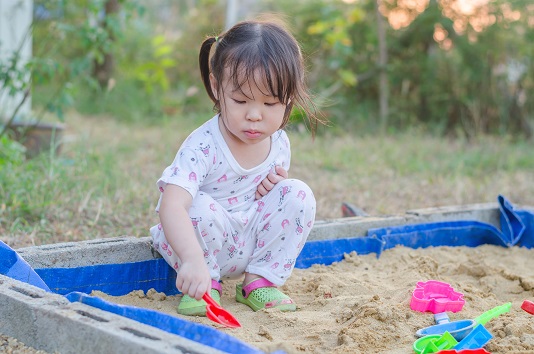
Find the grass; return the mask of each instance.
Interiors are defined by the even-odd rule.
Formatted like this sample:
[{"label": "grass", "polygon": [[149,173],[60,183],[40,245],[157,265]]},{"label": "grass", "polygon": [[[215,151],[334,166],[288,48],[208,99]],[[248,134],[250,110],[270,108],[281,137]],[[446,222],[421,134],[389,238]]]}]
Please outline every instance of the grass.
[{"label": "grass", "polygon": [[[70,113],[60,155],[45,154],[21,164],[0,170],[0,238],[14,247],[128,235],[147,236],[149,227],[158,222],[154,209],[159,194],[155,184],[162,171],[172,160],[181,142],[200,122],[193,117],[171,120],[155,126],[122,123],[103,117],[81,116]],[[334,134],[327,128],[313,143],[309,134],[290,131],[293,157],[290,176],[305,180],[313,189],[318,202],[317,219],[341,218],[340,205],[344,201],[357,205],[372,215],[401,214],[410,209],[450,205],[494,202],[500,193],[517,205],[534,205],[534,158],[532,154],[533,143],[493,137],[481,137],[474,141],[440,139],[415,131],[388,136]]]}]

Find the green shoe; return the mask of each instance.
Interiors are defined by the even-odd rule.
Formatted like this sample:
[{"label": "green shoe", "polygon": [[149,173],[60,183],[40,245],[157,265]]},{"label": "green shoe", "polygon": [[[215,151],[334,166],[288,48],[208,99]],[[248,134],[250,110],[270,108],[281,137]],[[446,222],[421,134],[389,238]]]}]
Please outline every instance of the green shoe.
[{"label": "green shoe", "polygon": [[[197,300],[193,298],[188,295],[183,295],[183,296],[177,308],[177,312],[182,315],[195,316],[206,316],[206,302],[203,300]],[[216,281],[212,281],[212,288],[210,292],[211,297],[220,305],[220,299],[222,288],[220,284]]]},{"label": "green shoe", "polygon": [[245,286],[241,284],[236,284],[236,301],[245,304],[255,311],[265,308],[266,309],[275,308],[281,311],[296,311],[296,305],[291,298],[276,288],[274,284],[263,278],[259,278],[254,280]]}]

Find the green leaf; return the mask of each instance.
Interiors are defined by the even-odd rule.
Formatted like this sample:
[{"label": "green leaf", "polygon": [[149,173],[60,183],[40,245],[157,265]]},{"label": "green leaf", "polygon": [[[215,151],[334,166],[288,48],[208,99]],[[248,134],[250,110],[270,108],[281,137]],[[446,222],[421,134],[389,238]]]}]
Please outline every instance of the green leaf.
[{"label": "green leaf", "polygon": [[338,70],[338,73],[343,82],[348,86],[356,86],[357,82],[357,76],[351,71],[343,69],[339,69],[341,70]]}]

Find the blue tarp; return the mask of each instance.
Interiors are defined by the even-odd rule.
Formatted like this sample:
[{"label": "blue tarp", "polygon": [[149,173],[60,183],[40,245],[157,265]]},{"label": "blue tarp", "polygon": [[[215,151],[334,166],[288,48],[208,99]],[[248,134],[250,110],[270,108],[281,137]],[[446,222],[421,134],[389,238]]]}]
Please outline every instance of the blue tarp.
[{"label": "blue tarp", "polygon": [[17,252],[12,249],[0,240],[0,273],[9,277],[23,282],[28,283],[50,292],[49,288],[46,284],[27,262],[20,257]]},{"label": "blue tarp", "polygon": [[[177,293],[174,278],[176,273],[161,259],[140,262],[92,266],[76,268],[46,268],[33,270],[16,252],[0,241],[0,273],[56,293],[65,295],[71,301],[77,301],[115,313],[184,337],[229,353],[261,353],[260,351],[233,337],[209,327],[181,319],[155,311],[128,306],[117,305],[88,295],[92,290],[98,290],[111,295],[123,295],[135,290],[147,291],[152,288],[169,295]],[[306,243],[296,263],[297,268],[306,268],[314,264],[328,265],[342,260],[345,254],[354,251],[360,254],[375,253],[378,258],[383,251],[399,245],[415,248],[423,248],[431,246],[463,246],[474,247],[484,244],[491,244],[506,247],[518,246],[530,248],[534,247],[534,212],[515,208],[504,196],[498,196],[498,201],[500,212],[500,230],[492,225],[476,221],[459,221],[428,223],[373,229],[369,229],[366,237],[353,237],[332,240],[310,241]]]},{"label": "blue tarp", "polygon": [[157,311],[130,306],[120,305],[111,303],[97,297],[93,297],[83,293],[77,292],[73,292],[66,295],[67,299],[72,302],[76,301],[114,313],[131,319],[163,330],[228,353],[258,354],[262,354],[263,352],[239,340],[212,327],[192,322],[173,316],[167,315]]},{"label": "blue tarp", "polygon": [[77,268],[49,268],[35,269],[39,276],[43,279],[53,292],[64,295],[73,292],[78,292],[89,293],[94,290],[98,290],[113,296],[119,296],[127,294],[134,290],[142,290],[145,292],[152,288],[159,292],[163,292],[168,295],[174,295],[178,293],[175,284],[175,271],[161,258],[159,259],[130,263],[112,264],[89,266]]},{"label": "blue tarp", "polygon": [[300,268],[306,268],[317,263],[329,265],[334,262],[342,260],[345,254],[354,251],[360,254],[376,253],[378,258],[382,251],[392,248],[398,245],[414,248],[424,248],[432,246],[463,246],[474,247],[484,244],[492,244],[506,247],[519,246],[530,248],[534,247],[534,215],[532,211],[517,209],[504,196],[499,196],[497,200],[499,205],[501,230],[492,225],[473,220],[466,220],[417,224],[373,229],[369,229],[366,237],[315,241],[310,241],[306,243],[295,265]]}]

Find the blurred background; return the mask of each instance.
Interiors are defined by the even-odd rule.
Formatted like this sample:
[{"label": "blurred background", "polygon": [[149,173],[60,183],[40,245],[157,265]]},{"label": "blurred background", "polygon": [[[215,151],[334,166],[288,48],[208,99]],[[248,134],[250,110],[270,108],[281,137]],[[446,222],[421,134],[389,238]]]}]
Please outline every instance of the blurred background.
[{"label": "blurred background", "polygon": [[[84,114],[108,114],[122,121],[157,120],[180,113],[197,112],[210,107],[199,78],[197,63],[199,45],[205,36],[217,34],[237,21],[267,12],[280,14],[285,17],[302,46],[309,65],[309,84],[333,125],[342,129],[360,129],[393,132],[417,125],[434,133],[470,136],[486,133],[532,136],[533,87],[534,5],[530,0],[304,0],[300,1],[208,0],[159,0],[145,1],[123,0],[34,0],[31,27],[33,55],[29,61],[33,77],[31,96],[35,107],[43,106],[57,113],[69,106]],[[4,92],[16,84],[3,82]],[[17,3],[21,0],[6,0]]]},{"label": "blurred background", "polygon": [[341,201],[348,201],[374,215],[404,212],[407,208],[478,202],[493,202],[500,192],[518,203],[533,204],[534,159],[533,155],[534,91],[534,4],[529,0],[180,0],[0,0],[0,235],[14,246],[130,234],[144,237],[149,226],[157,221],[152,211],[157,198],[155,182],[187,134],[213,114],[212,104],[205,93],[198,70],[198,49],[206,35],[217,35],[237,21],[272,12],[284,17],[303,49],[308,69],[308,82],[317,103],[331,124],[320,128],[313,146],[300,112],[293,112],[290,128],[294,152],[293,175],[308,181],[316,191],[319,219],[338,217]]}]

